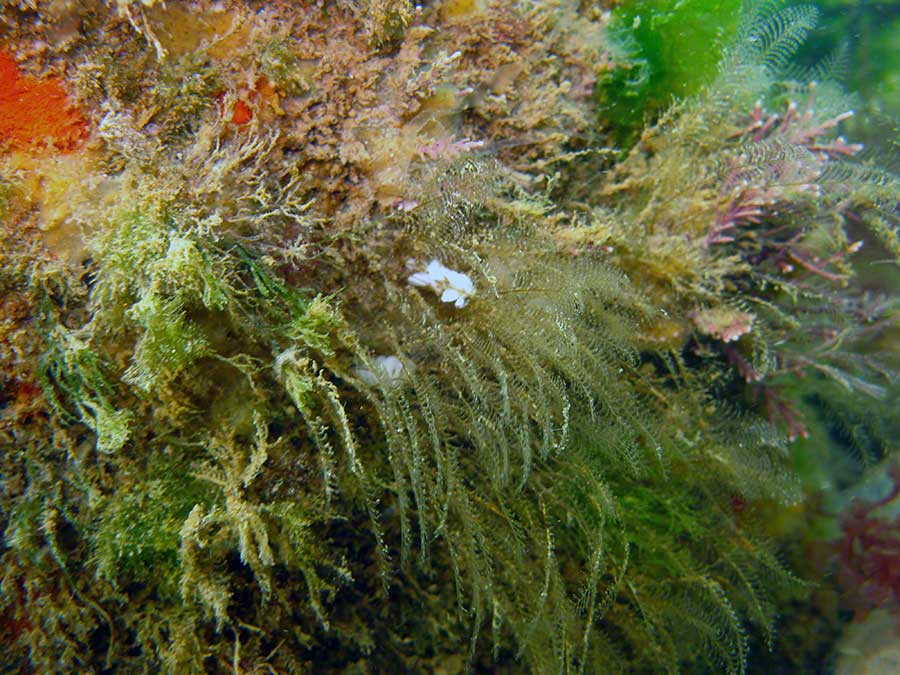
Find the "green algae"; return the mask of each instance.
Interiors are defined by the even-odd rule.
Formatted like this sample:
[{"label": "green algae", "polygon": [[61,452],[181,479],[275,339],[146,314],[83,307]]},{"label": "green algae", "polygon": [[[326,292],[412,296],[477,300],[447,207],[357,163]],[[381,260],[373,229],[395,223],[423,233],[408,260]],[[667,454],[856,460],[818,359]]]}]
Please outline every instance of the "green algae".
[{"label": "green algae", "polygon": [[675,101],[695,94],[711,83],[716,75],[721,54],[736,32],[741,8],[741,0],[672,0],[664,2],[632,0],[617,5],[613,11],[612,37],[625,57],[625,66],[612,72],[599,88],[598,96],[603,119],[610,120],[620,144],[630,147],[648,119],[663,111]]},{"label": "green algae", "polygon": [[[782,561],[768,515],[791,513],[804,499],[792,438],[823,433],[815,414],[850,394],[861,397],[832,416],[875,461],[888,451],[893,427],[864,423],[865,395],[888,408],[895,393],[894,311],[852,282],[859,231],[895,253],[897,180],[889,172],[852,162],[853,148],[835,134],[846,100],[838,90],[782,80],[783,70],[814,22],[811,8],[758,11],[741,24],[742,41],[702,55],[674,4],[644,26],[650,85],[636,93],[641,117],[673,94],[693,94],[669,108],[618,163],[607,164],[613,140],[582,126],[593,111],[592,82],[602,71],[629,78],[633,63],[585,64],[606,34],[573,45],[566,59],[547,58],[567,30],[583,39],[604,21],[598,14],[555,2],[553,21],[532,5],[463,3],[413,19],[408,3],[370,3],[367,23],[356,6],[320,11],[285,10],[305,30],[290,38],[263,13],[252,38],[227,59],[211,57],[208,45],[155,66],[159,79],[143,100],[107,102],[98,129],[102,171],[82,183],[93,204],[67,220],[89,251],[67,269],[23,216],[3,252],[3,283],[17,303],[4,330],[10,344],[31,346],[4,354],[4,374],[15,393],[4,398],[2,616],[10,651],[2,666],[14,671],[317,672],[435,670],[443,660],[460,670],[526,672],[746,672],[761,646],[773,647],[778,612],[808,589]],[[221,85],[225,100],[253,102],[251,121],[233,125],[216,100]],[[290,77],[296,58],[331,103]],[[257,66],[285,96],[271,105],[255,79]],[[313,47],[323,24],[339,39],[325,56]],[[145,13],[165,24],[165,7],[132,8],[131,24]],[[723,3],[687,3],[685,11],[729,13]],[[146,52],[164,50],[162,31],[144,34]],[[445,276],[413,284],[435,262]],[[549,26],[547,45],[533,40],[535,26]],[[449,118],[465,127],[434,139]],[[552,83],[539,92],[506,82]],[[548,100],[565,112],[549,125]],[[397,133],[372,135],[375,122]]]}]

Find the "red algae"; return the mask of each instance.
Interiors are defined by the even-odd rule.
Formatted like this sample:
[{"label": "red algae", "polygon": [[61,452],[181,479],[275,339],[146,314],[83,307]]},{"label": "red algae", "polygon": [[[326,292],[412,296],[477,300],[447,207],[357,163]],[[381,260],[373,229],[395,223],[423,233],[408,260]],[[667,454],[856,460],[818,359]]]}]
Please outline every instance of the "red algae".
[{"label": "red algae", "polygon": [[235,124],[241,126],[250,122],[253,116],[253,112],[249,105],[241,100],[239,100],[235,103],[231,120]]},{"label": "red algae", "polygon": [[78,148],[87,135],[87,122],[78,109],[69,102],[60,78],[37,79],[22,75],[14,59],[8,53],[0,52],[0,149],[7,151],[41,152],[45,151],[70,152]]}]

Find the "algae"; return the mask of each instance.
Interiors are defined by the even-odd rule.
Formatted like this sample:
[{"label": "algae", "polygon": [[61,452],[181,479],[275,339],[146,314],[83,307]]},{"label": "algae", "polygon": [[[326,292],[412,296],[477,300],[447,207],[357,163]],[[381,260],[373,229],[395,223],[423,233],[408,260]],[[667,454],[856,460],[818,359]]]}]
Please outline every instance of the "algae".
[{"label": "algae", "polygon": [[[762,650],[776,648],[777,617],[810,591],[784,553],[794,543],[772,524],[807,505],[811,465],[851,446],[873,463],[893,451],[898,368],[896,286],[865,281],[872,264],[896,266],[899,181],[840,136],[850,101],[838,87],[790,64],[817,20],[813,7],[749,6],[721,50],[684,56],[711,71],[685,80],[682,67],[660,56],[646,84],[629,82],[636,69],[609,13],[566,0],[541,3],[496,1],[483,3],[325,2],[320,4],[98,3],[59,9],[56,21],[34,22],[42,7],[4,5],[4,24],[17,26],[6,46],[33,70],[60,68],[93,126],[75,186],[87,195],[43,228],[40,181],[54,159],[2,157],[2,461],[0,465],[3,668],[11,672],[747,672]],[[60,49],[25,50],[76,17],[86,29]],[[195,41],[174,30],[188,9],[205,16]],[[677,14],[659,14],[657,26],[679,33]],[[617,142],[616,125],[636,134],[627,153]],[[617,87],[622,81],[638,94],[610,104]],[[697,11],[731,12],[723,3],[695,3]],[[851,440],[829,443],[830,424]],[[636,115],[660,118],[637,132]],[[611,119],[620,103],[636,114]]]}]

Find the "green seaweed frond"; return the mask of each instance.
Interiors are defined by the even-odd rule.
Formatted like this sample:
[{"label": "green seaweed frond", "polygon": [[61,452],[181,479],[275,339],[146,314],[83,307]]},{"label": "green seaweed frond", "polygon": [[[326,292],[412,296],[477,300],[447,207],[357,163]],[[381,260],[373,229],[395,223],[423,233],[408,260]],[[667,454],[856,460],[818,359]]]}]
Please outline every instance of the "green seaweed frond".
[{"label": "green seaweed frond", "polygon": [[93,430],[97,437],[96,446],[98,451],[106,453],[115,452],[123,447],[130,437],[133,413],[126,408],[117,407],[118,395],[113,366],[88,344],[88,335],[57,326],[46,337],[47,348],[41,359],[38,374],[45,394],[54,412],[66,423],[81,421]]}]

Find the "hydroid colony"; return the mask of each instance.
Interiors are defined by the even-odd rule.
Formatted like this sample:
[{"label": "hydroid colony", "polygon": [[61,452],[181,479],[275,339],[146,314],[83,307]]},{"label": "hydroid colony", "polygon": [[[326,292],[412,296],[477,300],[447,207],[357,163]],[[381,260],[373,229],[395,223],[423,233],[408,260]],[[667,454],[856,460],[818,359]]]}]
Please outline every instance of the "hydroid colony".
[{"label": "hydroid colony", "polygon": [[830,383],[887,407],[894,396],[894,300],[875,297],[851,281],[860,239],[895,257],[898,189],[894,175],[853,159],[859,148],[837,136],[846,99],[818,73],[789,73],[790,57],[816,21],[812,7],[749,10],[712,86],[674,106],[625,153],[611,145],[601,111],[603,79],[630,64],[606,32],[609,15],[575,2],[369,2],[355,3],[86,3],[6,4],[7,47],[29,68],[60,71],[91,128],[87,143],[65,155],[49,138],[4,154],[0,186],[3,217],[3,578],[4,668],[21,672],[416,672],[444,668],[538,672],[744,671],[752,651],[773,640],[777,606],[804,589],[778,556],[760,515],[792,508],[802,497],[787,440],[809,433],[791,389],[813,379],[827,400],[838,400]]}]

